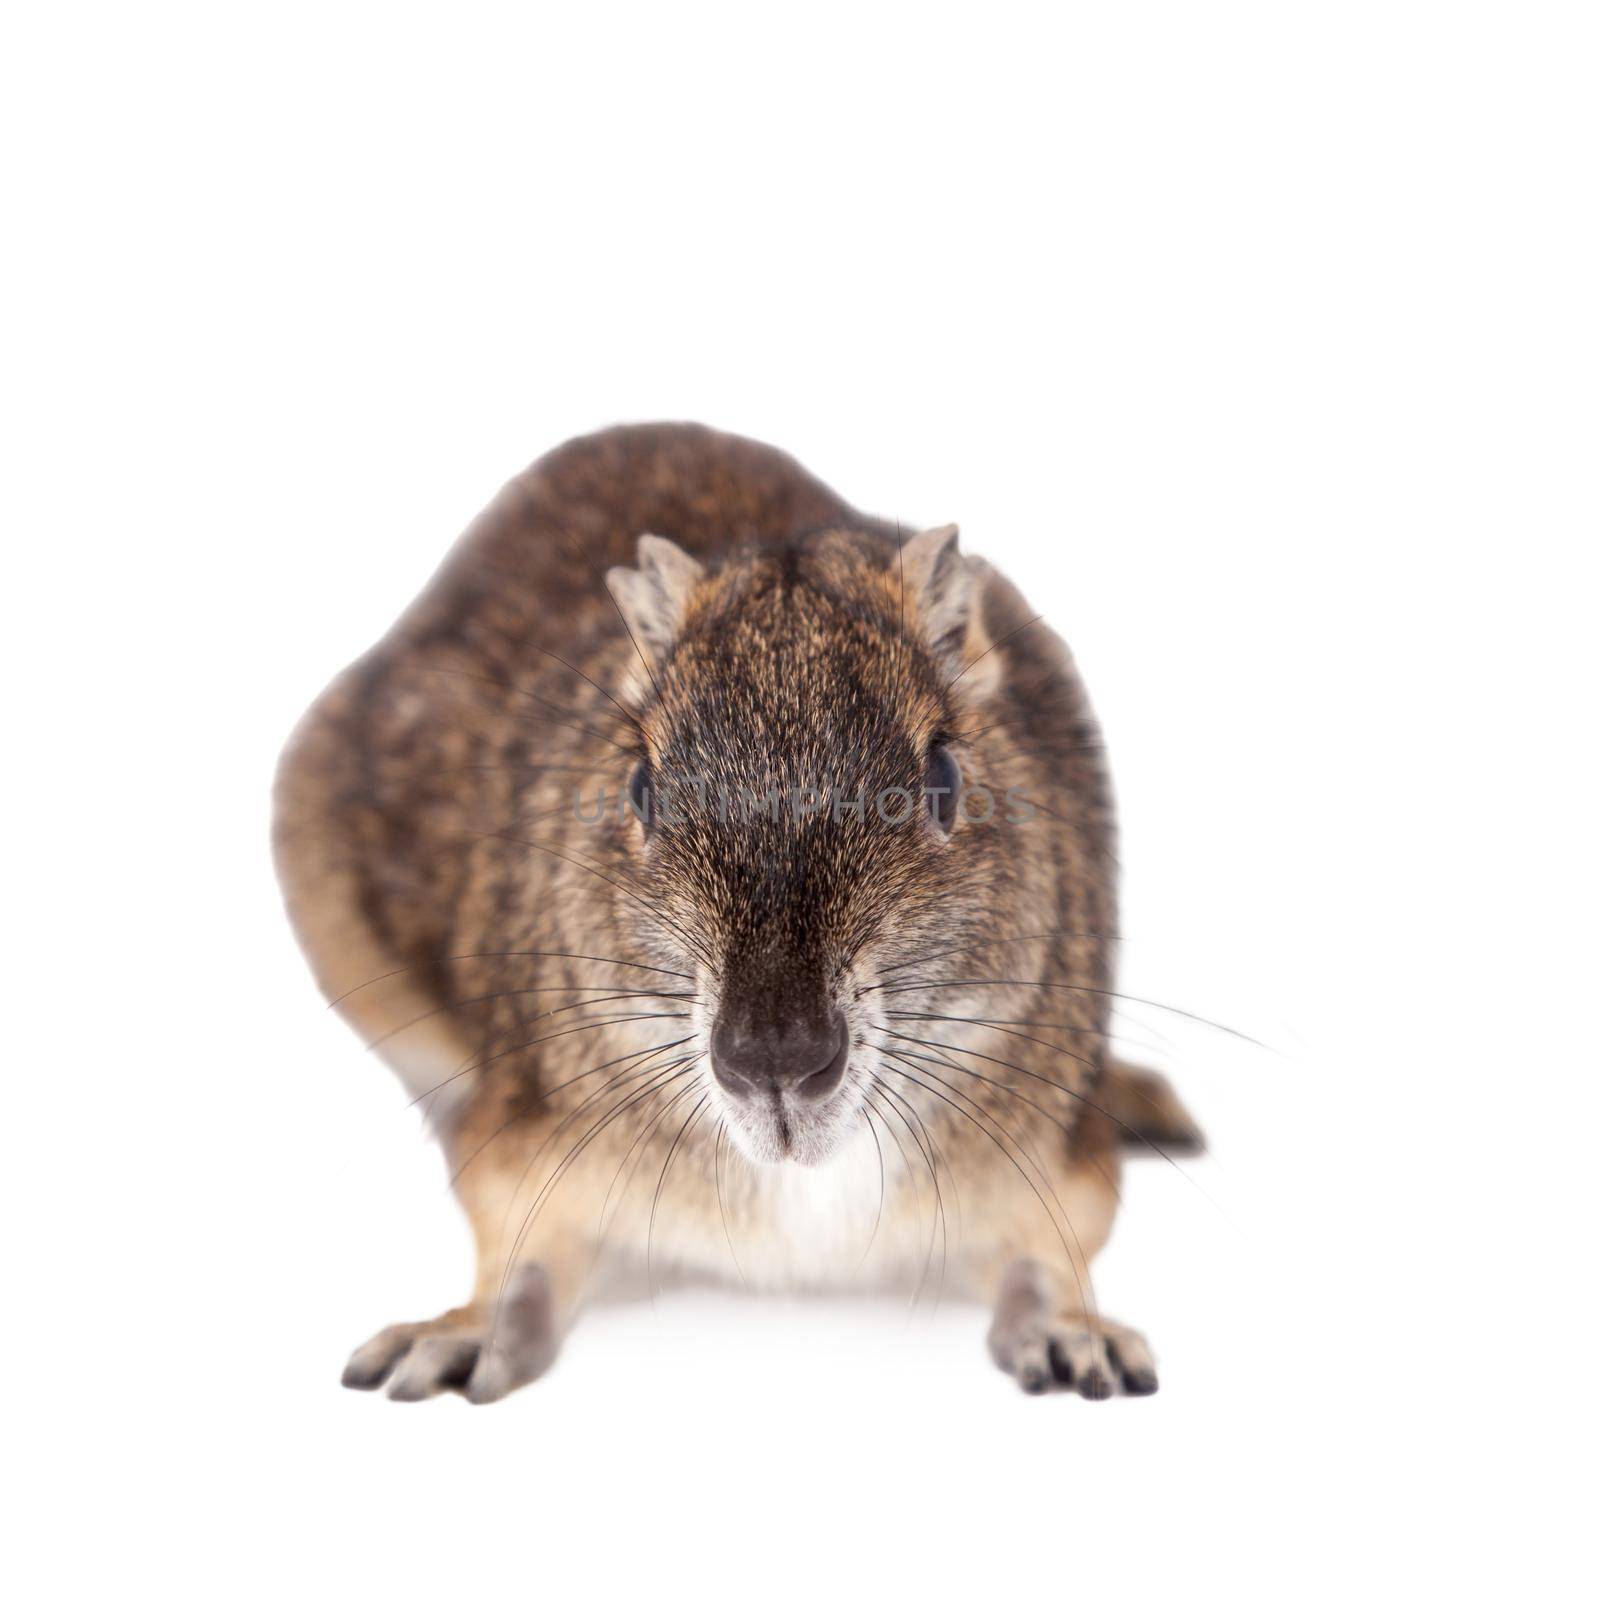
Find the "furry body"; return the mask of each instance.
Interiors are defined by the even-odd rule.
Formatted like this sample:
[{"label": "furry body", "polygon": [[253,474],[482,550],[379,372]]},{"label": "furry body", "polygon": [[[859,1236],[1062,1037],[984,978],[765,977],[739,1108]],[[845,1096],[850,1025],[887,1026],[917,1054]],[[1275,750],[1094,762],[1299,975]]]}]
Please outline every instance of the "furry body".
[{"label": "furry body", "polygon": [[[1111,802],[1097,729],[1066,650],[999,575],[957,552],[952,530],[912,538],[851,508],[776,450],[694,426],[622,428],[564,445],[506,486],[385,640],[332,684],[294,735],[279,776],[275,845],[291,917],[321,987],[434,1118],[479,1248],[473,1299],[444,1318],[387,1329],[352,1358],[346,1381],[414,1399],[449,1388],[492,1400],[545,1369],[597,1274],[625,1265],[688,1269],[758,1285],[893,1285],[978,1293],[997,1306],[991,1349],[1026,1388],[1148,1392],[1155,1375],[1142,1339],[1101,1319],[1087,1275],[1114,1217],[1119,1146],[1131,1138],[1184,1145],[1197,1136],[1164,1081],[1111,1063],[1106,1042],[1116,926]],[[837,1006],[849,1030],[849,1064],[840,1091],[819,1109],[736,1105],[706,1058],[717,1015],[783,1016],[812,1001]],[[923,784],[932,752],[948,752],[967,795],[1026,795],[1030,815],[889,822],[872,800]],[[806,805],[739,809],[751,797],[805,791]],[[623,801],[649,795],[648,826]]]}]

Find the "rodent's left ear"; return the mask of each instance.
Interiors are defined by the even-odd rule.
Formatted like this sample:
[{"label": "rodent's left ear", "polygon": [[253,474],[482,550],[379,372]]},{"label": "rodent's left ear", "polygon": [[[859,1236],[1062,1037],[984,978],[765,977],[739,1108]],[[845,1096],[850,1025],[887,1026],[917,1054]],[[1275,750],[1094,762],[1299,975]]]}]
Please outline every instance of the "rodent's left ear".
[{"label": "rodent's left ear", "polygon": [[659,661],[669,653],[681,629],[691,593],[706,574],[702,565],[673,541],[648,533],[640,536],[637,547],[637,568],[615,567],[606,572],[606,584],[641,647]]},{"label": "rodent's left ear", "polygon": [[918,534],[904,545],[900,558],[907,609],[917,618],[923,636],[937,656],[958,674],[991,644],[984,627],[982,598],[991,568],[981,558],[964,556],[959,549],[959,529],[954,523]]}]

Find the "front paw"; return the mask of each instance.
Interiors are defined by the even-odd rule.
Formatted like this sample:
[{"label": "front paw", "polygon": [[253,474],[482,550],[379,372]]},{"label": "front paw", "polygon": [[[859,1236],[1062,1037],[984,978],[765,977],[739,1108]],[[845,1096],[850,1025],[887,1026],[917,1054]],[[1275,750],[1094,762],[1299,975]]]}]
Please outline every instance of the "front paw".
[{"label": "front paw", "polygon": [[462,1306],[430,1321],[392,1325],[375,1336],[351,1354],[341,1381],[350,1388],[376,1389],[388,1382],[388,1398],[399,1401],[416,1401],[455,1391],[476,1404],[497,1400],[541,1375],[552,1363],[559,1348],[549,1276],[536,1262],[515,1269],[498,1304]]},{"label": "front paw", "polygon": [[1003,1325],[998,1317],[989,1337],[989,1348],[997,1364],[1030,1395],[1069,1389],[1089,1399],[1105,1399],[1119,1392],[1137,1396],[1154,1393],[1159,1386],[1154,1361],[1145,1339],[1133,1329],[1101,1319],[1076,1316],[1039,1316]]},{"label": "front paw", "polygon": [[1049,1277],[1033,1261],[1017,1260],[1010,1265],[1000,1279],[995,1313],[988,1338],[990,1352],[1000,1368],[1013,1376],[1023,1391],[1034,1394],[1070,1389],[1089,1399],[1105,1399],[1118,1392],[1139,1395],[1154,1393],[1158,1384],[1153,1357],[1143,1337],[1132,1329],[1088,1313],[1059,1311],[1059,1290],[1053,1294]]}]

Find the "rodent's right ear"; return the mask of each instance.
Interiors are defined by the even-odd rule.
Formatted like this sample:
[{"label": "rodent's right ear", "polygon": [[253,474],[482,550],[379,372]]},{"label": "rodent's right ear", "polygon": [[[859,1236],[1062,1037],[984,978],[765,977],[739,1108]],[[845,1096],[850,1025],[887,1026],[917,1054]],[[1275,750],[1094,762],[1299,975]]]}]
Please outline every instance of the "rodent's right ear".
[{"label": "rodent's right ear", "polygon": [[637,541],[637,567],[614,567],[607,572],[605,582],[641,648],[658,661],[669,653],[681,629],[692,590],[706,576],[703,566],[673,541],[646,532]]},{"label": "rodent's right ear", "polygon": [[961,682],[965,699],[982,701],[997,687],[1002,663],[985,628],[983,598],[993,571],[982,559],[961,554],[957,527],[952,524],[922,532],[905,543],[899,554],[902,596],[936,658],[945,663],[953,682]]}]

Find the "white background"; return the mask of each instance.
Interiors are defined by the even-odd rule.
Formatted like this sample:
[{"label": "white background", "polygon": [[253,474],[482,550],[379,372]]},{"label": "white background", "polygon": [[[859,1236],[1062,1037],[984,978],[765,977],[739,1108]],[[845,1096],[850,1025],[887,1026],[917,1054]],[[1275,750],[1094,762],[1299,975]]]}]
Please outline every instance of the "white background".
[{"label": "white background", "polygon": [[[1594,616],[1597,459],[1596,29],[1589,6],[1345,4],[634,7],[12,6],[0,44],[5,191],[6,1056],[7,1402],[18,1593],[319,1593],[1411,1593],[1426,1586],[1568,1594],[1592,1583],[1594,1027]],[[1127,990],[1228,1022],[1267,1047],[1130,1004],[1125,1025],[1143,1059],[1168,1064],[1215,1143],[1189,1175],[1142,1163],[1098,1281],[1103,1305],[1148,1331],[1164,1363],[1154,1401],[1025,1400],[985,1364],[979,1311],[674,1300],[592,1316],[546,1381],[497,1408],[399,1407],[337,1386],[345,1352],[383,1323],[454,1304],[468,1281],[467,1237],[400,1090],[322,1008],[284,926],[266,856],[268,778],[289,725],[330,674],[381,632],[501,480],[571,433],[656,417],[693,417],[778,442],[864,508],[923,525],[955,518],[1072,641],[1105,721],[1123,811]]]}]

